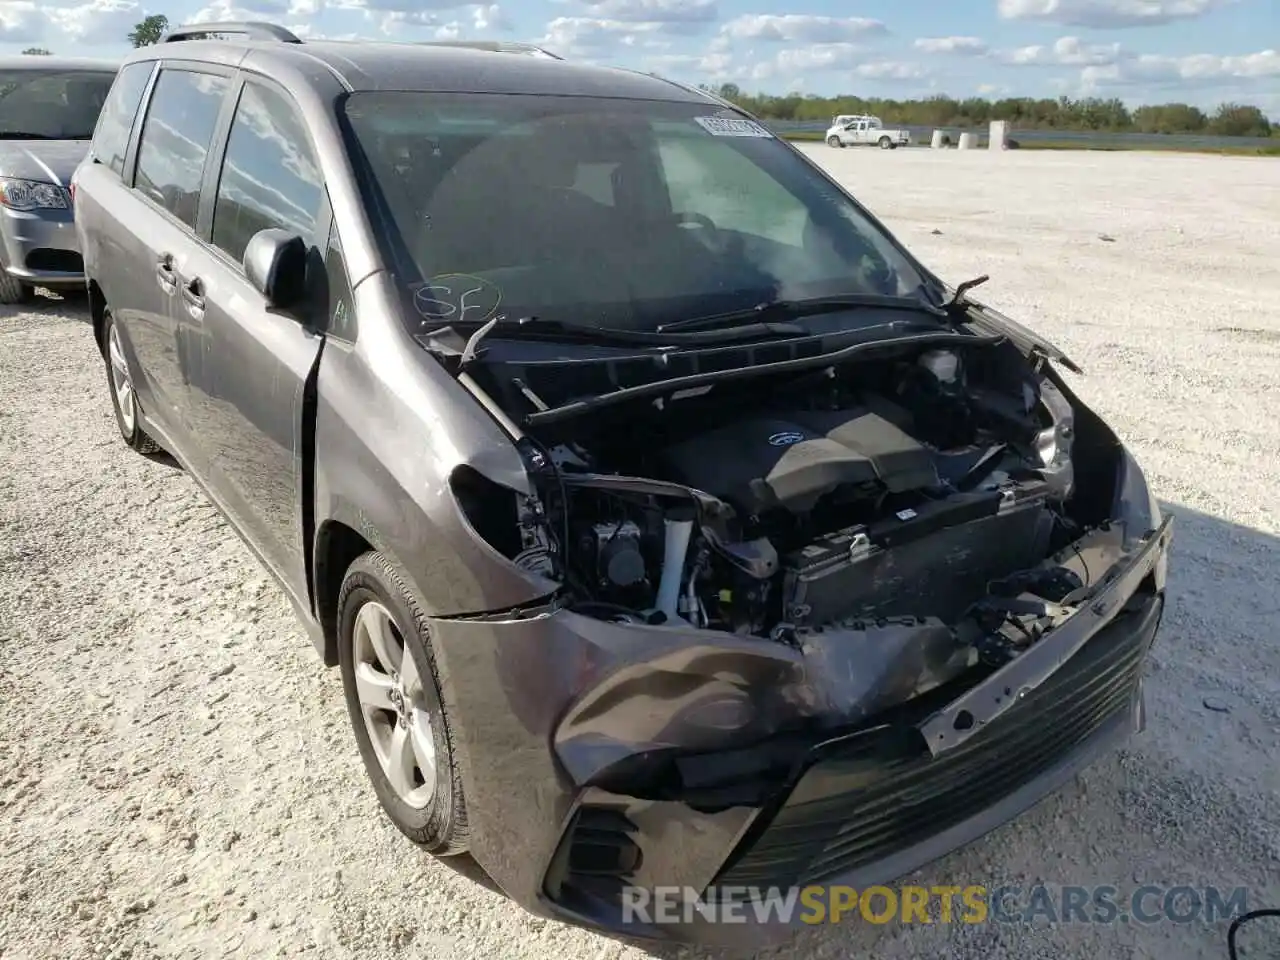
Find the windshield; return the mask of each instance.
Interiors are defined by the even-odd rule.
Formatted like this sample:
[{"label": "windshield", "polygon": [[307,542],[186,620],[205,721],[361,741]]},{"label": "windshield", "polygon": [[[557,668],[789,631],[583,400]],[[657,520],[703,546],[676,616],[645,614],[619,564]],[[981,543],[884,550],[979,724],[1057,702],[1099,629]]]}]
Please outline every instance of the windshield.
[{"label": "windshield", "polygon": [[686,317],[743,309],[769,302],[851,294],[916,297],[924,278],[860,210],[786,145],[739,115],[708,104],[567,97],[369,92],[350,95],[344,109],[355,148],[371,175],[361,178],[389,255],[424,326],[438,327],[441,321],[482,321],[495,313],[643,331]]},{"label": "windshield", "polygon": [[29,139],[80,140],[91,139],[96,122],[115,76],[114,70],[26,70],[0,71],[0,137]]}]

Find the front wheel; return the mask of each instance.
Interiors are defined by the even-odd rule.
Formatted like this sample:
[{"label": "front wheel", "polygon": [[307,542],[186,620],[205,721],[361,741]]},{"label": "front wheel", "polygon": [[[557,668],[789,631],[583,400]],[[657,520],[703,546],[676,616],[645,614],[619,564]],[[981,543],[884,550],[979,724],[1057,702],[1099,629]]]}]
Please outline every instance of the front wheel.
[{"label": "front wheel", "polygon": [[829,147],[836,148],[843,148],[844,144],[837,136],[832,136],[827,138],[827,143]]},{"label": "front wheel", "polygon": [[339,662],[347,707],[362,760],[384,812],[404,835],[436,855],[454,855],[468,851],[466,806],[447,715],[442,700],[425,616],[392,563],[381,553],[370,552],[357,559],[347,571],[338,599]]},{"label": "front wheel", "polygon": [[13,305],[25,303],[32,299],[34,292],[34,287],[14,277],[0,266],[0,304]]}]

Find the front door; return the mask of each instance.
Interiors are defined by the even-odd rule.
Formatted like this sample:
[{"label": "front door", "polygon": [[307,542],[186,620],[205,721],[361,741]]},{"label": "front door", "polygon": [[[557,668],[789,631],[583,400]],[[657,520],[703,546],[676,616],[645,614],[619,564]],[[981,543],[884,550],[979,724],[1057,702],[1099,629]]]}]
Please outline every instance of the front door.
[{"label": "front door", "polygon": [[179,341],[188,344],[185,362],[190,426],[202,449],[210,490],[267,563],[302,602],[308,595],[303,551],[302,480],[304,390],[320,355],[324,339],[307,317],[271,311],[243,273],[242,256],[251,236],[266,228],[285,228],[313,246],[328,239],[314,236],[324,197],[323,182],[309,138],[291,98],[281,89],[266,80],[250,79],[244,82],[231,122],[220,173],[206,182],[213,195],[209,242],[193,253],[181,267],[178,318]]}]

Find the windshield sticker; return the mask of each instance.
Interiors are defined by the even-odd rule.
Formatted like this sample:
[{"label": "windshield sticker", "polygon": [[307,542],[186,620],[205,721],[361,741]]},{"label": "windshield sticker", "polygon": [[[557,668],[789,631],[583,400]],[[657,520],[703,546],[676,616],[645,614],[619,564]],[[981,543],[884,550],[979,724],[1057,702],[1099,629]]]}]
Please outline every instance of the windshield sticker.
[{"label": "windshield sticker", "polygon": [[498,286],[482,278],[472,275],[453,273],[433,277],[413,291],[414,307],[423,319],[433,321],[480,323],[487,321],[497,313],[502,301],[502,291]]},{"label": "windshield sticker", "polygon": [[772,138],[773,134],[759,124],[753,121],[741,118],[709,117],[695,117],[693,120],[714,136],[737,137]]}]

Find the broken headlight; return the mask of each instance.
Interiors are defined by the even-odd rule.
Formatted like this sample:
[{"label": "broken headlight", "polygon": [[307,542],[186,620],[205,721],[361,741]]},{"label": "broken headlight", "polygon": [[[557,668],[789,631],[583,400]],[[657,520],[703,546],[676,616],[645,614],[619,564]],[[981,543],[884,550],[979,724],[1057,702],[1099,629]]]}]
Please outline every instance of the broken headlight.
[{"label": "broken headlight", "polygon": [[1112,512],[1112,518],[1125,524],[1125,544],[1144,538],[1160,525],[1162,518],[1159,502],[1151,492],[1142,469],[1129,451],[1125,448],[1121,454],[1118,471],[1115,500]]}]

